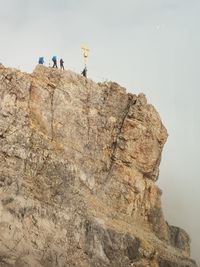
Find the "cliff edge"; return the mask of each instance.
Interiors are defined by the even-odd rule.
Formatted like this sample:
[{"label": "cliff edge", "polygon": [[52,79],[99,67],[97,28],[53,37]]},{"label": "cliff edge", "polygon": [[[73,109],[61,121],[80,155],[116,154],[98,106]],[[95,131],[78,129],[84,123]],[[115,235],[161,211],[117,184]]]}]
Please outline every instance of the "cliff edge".
[{"label": "cliff edge", "polygon": [[168,225],[164,217],[161,205],[161,191],[155,183],[158,178],[162,150],[167,138],[167,132],[155,108],[148,103],[144,95],[127,94],[125,89],[116,83],[96,83],[70,71],[62,71],[38,65],[32,75],[0,66],[0,216],[0,266],[31,267],[132,267],[197,267],[195,263],[190,257],[190,239],[186,232],[180,228]]}]

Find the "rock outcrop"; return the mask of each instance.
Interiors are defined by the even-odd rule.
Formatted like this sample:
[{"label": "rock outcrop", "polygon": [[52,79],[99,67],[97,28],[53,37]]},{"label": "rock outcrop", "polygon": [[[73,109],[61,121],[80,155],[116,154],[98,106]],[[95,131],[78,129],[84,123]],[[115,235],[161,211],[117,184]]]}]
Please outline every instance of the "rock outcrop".
[{"label": "rock outcrop", "polygon": [[0,66],[0,221],[0,266],[30,267],[74,267],[132,267],[196,267],[195,262],[190,259],[189,243],[190,239],[184,231],[176,227],[170,226],[166,223],[161,206],[161,191],[155,183],[158,178],[162,149],[167,137],[167,132],[155,108],[148,103],[144,95],[127,94],[125,89],[115,83],[96,83],[70,71],[62,71],[38,65],[32,75]]}]

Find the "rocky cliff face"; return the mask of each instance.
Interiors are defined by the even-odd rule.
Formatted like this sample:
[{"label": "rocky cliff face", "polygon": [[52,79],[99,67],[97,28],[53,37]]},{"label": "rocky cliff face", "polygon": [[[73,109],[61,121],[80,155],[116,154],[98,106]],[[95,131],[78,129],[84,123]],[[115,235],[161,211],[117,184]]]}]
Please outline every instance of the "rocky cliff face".
[{"label": "rocky cliff face", "polygon": [[31,75],[0,66],[0,216],[0,266],[63,267],[132,267],[195,267],[196,263],[189,258],[189,236],[182,230],[167,224],[163,215],[160,198],[161,191],[155,183],[158,177],[162,149],[167,137],[167,133],[154,107],[148,103],[143,94],[137,95],[127,94],[124,88],[115,83],[95,83],[69,71],[64,71],[38,66]]}]

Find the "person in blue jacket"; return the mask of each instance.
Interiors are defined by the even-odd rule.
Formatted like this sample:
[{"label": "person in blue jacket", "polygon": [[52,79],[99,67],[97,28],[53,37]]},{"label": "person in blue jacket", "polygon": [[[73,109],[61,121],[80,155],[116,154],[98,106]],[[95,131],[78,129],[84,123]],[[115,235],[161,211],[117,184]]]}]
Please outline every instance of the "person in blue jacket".
[{"label": "person in blue jacket", "polygon": [[39,57],[38,64],[42,64],[43,66],[44,62],[44,57]]},{"label": "person in blue jacket", "polygon": [[57,69],[57,58],[58,57],[54,56],[52,57],[53,65],[52,67],[54,68],[55,66]]}]

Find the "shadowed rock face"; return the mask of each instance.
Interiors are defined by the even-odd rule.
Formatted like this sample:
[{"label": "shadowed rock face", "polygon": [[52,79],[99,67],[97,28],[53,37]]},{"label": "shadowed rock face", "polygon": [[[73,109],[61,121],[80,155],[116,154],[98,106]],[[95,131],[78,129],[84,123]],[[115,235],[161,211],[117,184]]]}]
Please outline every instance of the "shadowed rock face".
[{"label": "shadowed rock face", "polygon": [[183,251],[185,251],[189,256],[190,252],[190,239],[187,233],[183,230],[177,227],[173,226],[169,226],[169,232],[170,236],[169,237],[171,245],[180,249]]},{"label": "shadowed rock face", "polygon": [[67,266],[91,267],[95,266],[110,267],[148,267],[193,267],[197,265],[189,257],[189,237],[183,230],[168,225],[165,221],[160,201],[161,191],[154,182],[158,179],[162,148],[167,138],[167,132],[153,106],[149,104],[143,94],[137,95],[127,94],[124,88],[115,83],[105,83],[97,84],[69,71],[64,71],[38,66],[31,75],[0,66],[0,215],[0,266],[36,267]]}]

